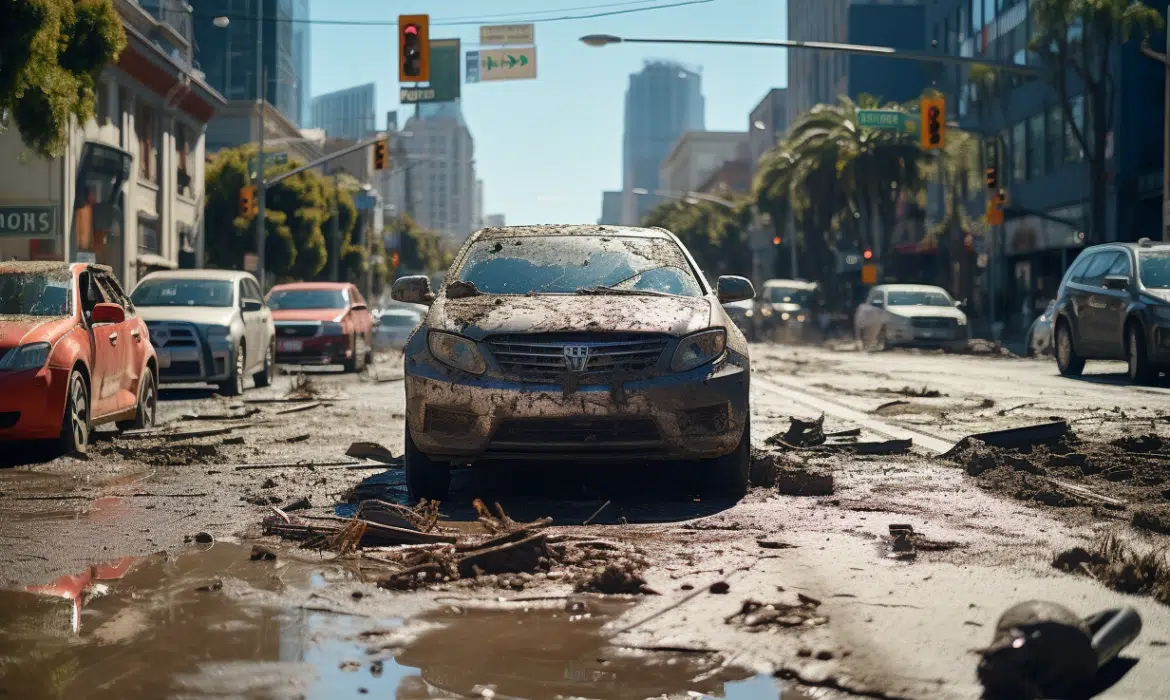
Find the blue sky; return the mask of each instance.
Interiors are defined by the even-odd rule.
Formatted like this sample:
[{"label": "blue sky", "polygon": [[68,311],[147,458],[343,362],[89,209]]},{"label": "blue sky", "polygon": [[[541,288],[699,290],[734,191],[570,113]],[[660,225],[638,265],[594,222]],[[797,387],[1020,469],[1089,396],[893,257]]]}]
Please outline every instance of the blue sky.
[{"label": "blue sky", "polygon": [[[535,28],[538,63],[537,80],[463,85],[463,110],[474,138],[477,172],[485,183],[485,212],[507,214],[508,224],[594,222],[600,215],[601,191],[620,188],[623,105],[629,76],[649,58],[673,59],[701,68],[708,130],[747,130],[749,110],[772,88],[786,86],[786,54],[782,49],[653,45],[621,45],[590,49],[577,41],[582,34],[605,33],[635,37],[781,40],[786,37],[786,0],[715,0],[688,6],[580,20],[540,23]],[[679,0],[498,0],[490,4],[465,0],[383,2],[379,0],[312,1],[312,19],[393,21],[397,15],[430,12],[432,39],[460,38],[465,50],[478,48],[478,23],[464,26],[434,26],[445,19],[487,19],[486,24],[503,24],[550,17],[650,7]],[[377,84],[379,126],[384,124],[385,111],[398,108],[396,29],[390,26],[312,26],[312,87],[315,95],[372,81]]]}]

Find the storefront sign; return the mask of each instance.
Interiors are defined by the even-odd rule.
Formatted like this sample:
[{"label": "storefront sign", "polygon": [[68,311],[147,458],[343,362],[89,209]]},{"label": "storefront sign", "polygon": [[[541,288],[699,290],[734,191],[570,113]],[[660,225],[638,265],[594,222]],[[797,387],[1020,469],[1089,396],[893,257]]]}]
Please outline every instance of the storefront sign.
[{"label": "storefront sign", "polygon": [[57,238],[60,234],[60,228],[58,222],[58,214],[59,208],[55,205],[0,205],[0,238]]}]

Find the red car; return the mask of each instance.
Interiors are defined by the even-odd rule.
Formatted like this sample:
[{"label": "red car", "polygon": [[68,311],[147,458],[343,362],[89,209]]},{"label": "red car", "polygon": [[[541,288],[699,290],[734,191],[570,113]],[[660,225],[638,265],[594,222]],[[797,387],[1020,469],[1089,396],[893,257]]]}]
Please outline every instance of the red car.
[{"label": "red car", "polygon": [[157,360],[145,323],[135,314],[133,306],[108,267],[96,264],[45,262],[0,262],[0,441],[32,439],[54,439],[65,452],[84,452],[94,425],[116,422],[119,429],[144,428],[154,425],[157,406]]},{"label": "red car", "polygon": [[276,359],[277,364],[300,364],[343,365],[347,372],[358,371],[371,361],[373,324],[367,303],[352,283],[292,283],[273,286],[266,299],[274,322],[277,342]]}]

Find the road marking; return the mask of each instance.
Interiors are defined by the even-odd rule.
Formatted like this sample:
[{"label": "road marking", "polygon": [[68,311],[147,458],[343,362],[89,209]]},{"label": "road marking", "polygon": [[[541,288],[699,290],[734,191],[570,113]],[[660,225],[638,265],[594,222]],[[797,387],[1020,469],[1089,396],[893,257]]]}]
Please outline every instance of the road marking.
[{"label": "road marking", "polygon": [[850,421],[861,427],[889,438],[902,440],[909,439],[916,445],[937,454],[942,454],[952,449],[956,443],[916,431],[907,429],[876,419],[869,415],[835,402],[808,394],[789,383],[772,379],[764,379],[753,376],[751,380],[752,385],[774,394],[811,407],[842,420]]}]

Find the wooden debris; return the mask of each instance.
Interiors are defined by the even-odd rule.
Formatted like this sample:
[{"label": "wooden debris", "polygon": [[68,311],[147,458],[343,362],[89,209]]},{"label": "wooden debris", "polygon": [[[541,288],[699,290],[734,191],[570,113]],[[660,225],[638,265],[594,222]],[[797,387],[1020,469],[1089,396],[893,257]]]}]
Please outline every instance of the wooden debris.
[{"label": "wooden debris", "polygon": [[583,525],[588,525],[603,511],[612,503],[608,500],[599,508],[588,518],[583,522]]},{"label": "wooden debris", "polygon": [[478,550],[468,553],[457,562],[460,576],[469,577],[482,573],[488,574],[528,572],[536,569],[541,557],[548,559],[549,555],[544,533],[538,533],[518,541]]},{"label": "wooden debris", "polygon": [[343,461],[331,461],[309,462],[304,461],[290,462],[278,462],[235,465],[230,468],[238,471],[243,470],[278,469],[289,468],[303,468],[314,469],[320,467],[363,467],[369,465],[364,462],[356,462],[352,460],[347,460]]},{"label": "wooden debris", "polygon": [[128,440],[150,439],[157,438],[172,441],[214,436],[226,434],[244,426],[238,425],[183,431],[162,431],[153,429],[125,431],[119,435],[119,439]]},{"label": "wooden debris", "polygon": [[414,509],[380,500],[374,499],[360,501],[354,517],[377,523],[399,527],[404,526],[415,529],[421,532],[429,532],[435,529],[439,516],[437,502],[423,501]]},{"label": "wooden debris", "polygon": [[274,413],[274,415],[283,415],[310,410],[325,405],[319,401],[313,401],[311,402],[302,404],[279,410]]},{"label": "wooden debris", "polygon": [[248,418],[261,412],[259,408],[251,407],[241,412],[216,413],[200,414],[197,413],[185,414],[179,419],[185,421],[203,421],[240,420]]},{"label": "wooden debris", "polygon": [[403,460],[402,456],[396,456],[389,450],[378,443],[368,442],[355,442],[350,445],[345,454],[350,457],[376,461],[386,465],[399,466],[403,466]]},{"label": "wooden debris", "polygon": [[1050,478],[1046,480],[1054,487],[1072,496],[1103,505],[1109,508],[1118,509],[1124,509],[1126,506],[1126,502],[1099,494],[1084,487],[1063,481]]},{"label": "wooden debris", "polygon": [[911,402],[904,400],[894,400],[882,404],[875,408],[872,412],[880,412],[887,408],[891,408],[896,406],[905,405],[909,405]]},{"label": "wooden debris", "polygon": [[288,438],[285,442],[292,443],[297,443],[306,441],[311,438],[311,434],[303,434]]}]

